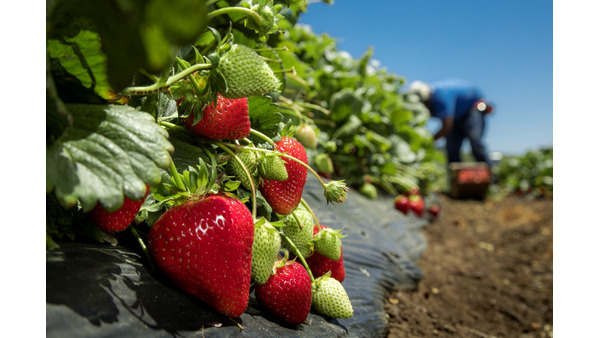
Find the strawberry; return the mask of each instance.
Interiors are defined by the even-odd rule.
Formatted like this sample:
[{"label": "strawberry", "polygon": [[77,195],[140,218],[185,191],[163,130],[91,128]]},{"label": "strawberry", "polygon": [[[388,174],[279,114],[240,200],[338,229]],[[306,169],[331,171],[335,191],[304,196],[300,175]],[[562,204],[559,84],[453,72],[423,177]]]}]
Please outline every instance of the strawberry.
[{"label": "strawberry", "polygon": [[353,316],[353,308],[349,298],[343,286],[338,280],[331,278],[329,273],[316,279],[312,286],[312,305],[316,311],[326,316],[333,318],[349,318]]},{"label": "strawberry", "polygon": [[257,302],[267,309],[270,313],[289,324],[298,325],[305,321],[310,311],[312,295],[311,280],[308,273],[302,265],[294,261],[288,261],[281,267],[276,268],[275,274],[270,276],[267,282],[261,285],[256,285],[255,292]]},{"label": "strawberry", "polygon": [[218,68],[226,81],[228,87],[219,89],[224,97],[234,99],[266,94],[270,92],[278,90],[280,83],[269,66],[257,53],[247,46],[238,44],[234,44],[230,49],[221,56]]},{"label": "strawberry", "polygon": [[433,217],[433,218],[437,218],[439,214],[441,207],[440,209],[440,205],[436,204],[435,204],[428,207],[427,210]]},{"label": "strawberry", "polygon": [[288,179],[288,174],[285,165],[285,163],[281,157],[275,154],[265,154],[260,158],[258,167],[260,175],[265,179],[275,180],[280,181],[284,181]]},{"label": "strawberry", "polygon": [[405,214],[405,215],[408,214],[409,209],[408,202],[408,197],[404,195],[399,195],[395,198],[394,202],[395,208]]},{"label": "strawberry", "polygon": [[[303,257],[308,257],[312,252],[313,228],[313,223],[314,225],[312,214],[305,208],[301,204],[289,215],[283,219],[284,226],[280,228],[286,236],[291,240]],[[292,247],[285,241],[283,241],[283,247],[289,250],[291,253],[296,254]]]},{"label": "strawberry", "polygon": [[412,188],[405,192],[405,195],[409,197],[409,196],[414,195],[421,195],[421,192],[419,188],[417,187],[413,188]]},{"label": "strawberry", "polygon": [[[329,272],[331,273],[331,277],[334,278],[340,282],[343,282],[345,278],[345,272],[343,258],[343,245],[340,249],[340,258],[336,261],[328,258],[322,255],[315,251],[311,256],[305,258],[308,265],[314,277],[317,278],[322,276]],[[313,235],[316,235],[320,230],[319,225],[315,225],[313,231]],[[327,229],[327,227],[323,225],[320,227]]]},{"label": "strawberry", "polygon": [[359,192],[365,196],[370,199],[376,199],[378,194],[376,188],[372,183],[368,183],[366,182],[359,188]]},{"label": "strawberry", "polygon": [[411,210],[419,217],[423,216],[424,210],[425,207],[423,198],[419,195],[412,195],[408,197],[408,205],[410,209]]},{"label": "strawberry", "polygon": [[143,197],[137,201],[125,197],[122,206],[117,210],[112,212],[108,211],[98,204],[89,212],[89,214],[93,221],[102,229],[107,232],[113,233],[114,232],[120,232],[126,230],[134,220],[149,192],[149,186],[146,186],[146,191]]},{"label": "strawberry", "polygon": [[272,273],[274,263],[275,263],[281,244],[281,238],[279,232],[269,223],[262,217],[255,225],[254,234],[254,239],[252,249],[252,279],[259,284],[263,284],[268,280]]},{"label": "strawberry", "polygon": [[315,156],[314,161],[317,170],[321,172],[332,173],[334,172],[334,169],[333,162],[327,153],[320,153]]},{"label": "strawberry", "polygon": [[[289,159],[283,158],[288,175],[288,179],[284,181],[270,180],[265,180],[264,185],[261,187],[260,192],[275,212],[282,215],[288,215],[297,207],[300,202],[306,180],[308,169],[299,163]],[[307,164],[308,161],[305,149],[298,141],[287,137],[282,137],[281,141],[276,143],[277,149],[281,152],[285,153]]]},{"label": "strawberry", "polygon": [[247,98],[231,99],[225,98],[218,93],[216,105],[212,102],[204,108],[200,121],[194,125],[194,110],[189,116],[183,120],[185,126],[194,133],[211,139],[218,140],[222,139],[235,140],[246,138],[250,133],[250,124]]},{"label": "strawberry", "polygon": [[295,135],[297,140],[307,148],[312,149],[316,149],[317,145],[317,138],[316,134],[314,130],[311,126],[305,124],[301,124],[296,131]]},{"label": "strawberry", "polygon": [[[253,181],[255,187],[257,187],[256,173],[258,165],[258,156],[255,152],[251,151],[246,151],[242,150],[236,154],[240,160],[244,163],[244,165],[252,177]],[[235,158],[231,158],[227,164],[227,172],[232,175],[237,179],[240,180],[242,186],[246,189],[251,190],[251,186],[250,179],[247,175],[242,166],[238,162]]]},{"label": "strawberry", "polygon": [[333,230],[329,228],[324,228],[314,236],[314,248],[317,252],[326,257],[335,261],[339,260],[341,256],[341,237],[340,230]]},{"label": "strawberry", "polygon": [[199,200],[192,200],[169,208],[153,225],[148,235],[149,250],[158,268],[185,292],[207,303],[220,313],[229,317],[238,317],[246,310],[249,299],[251,276],[251,265],[254,230],[253,220],[249,210],[244,204],[235,198],[219,195],[212,195]]}]

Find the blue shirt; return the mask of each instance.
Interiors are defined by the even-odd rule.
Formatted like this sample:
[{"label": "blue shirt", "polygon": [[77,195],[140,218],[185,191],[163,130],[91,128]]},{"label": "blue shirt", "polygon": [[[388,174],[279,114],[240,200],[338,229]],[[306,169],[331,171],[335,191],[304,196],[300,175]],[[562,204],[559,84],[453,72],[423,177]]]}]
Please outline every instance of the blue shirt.
[{"label": "blue shirt", "polygon": [[467,113],[472,107],[474,103],[483,98],[483,94],[477,88],[465,81],[459,80],[446,80],[431,84],[432,91],[431,96],[431,102],[430,111],[432,116],[442,119],[452,115],[455,119]]}]

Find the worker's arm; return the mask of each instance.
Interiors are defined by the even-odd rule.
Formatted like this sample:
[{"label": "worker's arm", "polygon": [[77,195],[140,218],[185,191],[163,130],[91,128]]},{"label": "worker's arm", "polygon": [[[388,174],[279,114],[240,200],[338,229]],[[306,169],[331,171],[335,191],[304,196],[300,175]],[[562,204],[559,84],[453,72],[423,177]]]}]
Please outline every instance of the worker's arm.
[{"label": "worker's arm", "polygon": [[444,137],[449,134],[452,129],[453,125],[453,116],[449,116],[443,119],[442,120],[442,125],[441,127],[434,136],[434,140],[438,140],[439,138]]}]

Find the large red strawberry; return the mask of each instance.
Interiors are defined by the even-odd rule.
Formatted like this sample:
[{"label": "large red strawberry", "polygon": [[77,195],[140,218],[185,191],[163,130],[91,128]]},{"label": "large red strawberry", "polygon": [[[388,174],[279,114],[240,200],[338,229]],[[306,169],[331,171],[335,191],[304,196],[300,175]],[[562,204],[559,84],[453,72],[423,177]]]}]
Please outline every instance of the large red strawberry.
[{"label": "large red strawberry", "polygon": [[408,205],[410,209],[411,210],[419,217],[423,216],[424,210],[425,210],[425,206],[424,201],[421,195],[412,195],[408,197]]},{"label": "large red strawberry", "polygon": [[213,102],[204,108],[202,117],[198,124],[193,125],[195,111],[183,120],[186,127],[193,132],[205,137],[216,140],[224,139],[233,140],[243,139],[249,135],[251,126],[250,125],[248,103],[247,98],[231,99],[224,98],[218,93],[216,108]]},{"label": "large red strawberry", "polygon": [[294,261],[287,261],[284,266],[276,268],[276,273],[270,277],[266,283],[256,286],[255,293],[257,301],[272,314],[285,322],[295,325],[299,325],[305,321],[310,311],[312,294],[311,284],[311,280],[308,273],[302,265]]},{"label": "large red strawberry", "polygon": [[107,232],[118,232],[126,230],[133,221],[134,220],[149,192],[149,186],[146,186],[146,191],[144,197],[137,201],[125,197],[123,204],[119,209],[113,212],[106,211],[99,203],[91,210],[89,214],[93,221],[102,229]]},{"label": "large red strawberry", "polygon": [[219,195],[212,195],[203,199],[190,201],[173,207],[164,213],[151,228],[148,236],[149,248],[153,259],[162,272],[184,291],[204,301],[220,313],[230,317],[239,317],[247,307],[249,297],[251,277],[251,264],[254,229],[253,219],[247,207],[235,198]]},{"label": "large red strawberry", "polygon": [[[343,245],[341,249],[340,259],[336,261],[328,258],[322,255],[315,251],[313,253],[310,257],[305,258],[308,265],[315,279],[324,275],[329,271],[331,271],[331,277],[334,278],[340,282],[343,282],[345,278],[345,272],[343,258]],[[315,224],[313,231],[313,235],[316,235],[320,230],[319,226]],[[327,226],[321,225],[322,228],[327,228]]]},{"label": "large red strawberry", "polygon": [[404,195],[398,195],[394,200],[394,202],[395,208],[405,214],[405,215],[408,214],[409,208],[408,202],[408,197]]},{"label": "large red strawberry", "polygon": [[[288,215],[297,207],[300,202],[307,176],[308,169],[299,163],[290,159],[283,158],[288,175],[288,179],[284,181],[272,180],[265,180],[264,184],[260,189],[261,193],[275,212],[282,215]],[[280,152],[285,153],[305,163],[309,163],[304,146],[296,140],[286,137],[282,137],[281,141],[276,143],[277,148]]]}]

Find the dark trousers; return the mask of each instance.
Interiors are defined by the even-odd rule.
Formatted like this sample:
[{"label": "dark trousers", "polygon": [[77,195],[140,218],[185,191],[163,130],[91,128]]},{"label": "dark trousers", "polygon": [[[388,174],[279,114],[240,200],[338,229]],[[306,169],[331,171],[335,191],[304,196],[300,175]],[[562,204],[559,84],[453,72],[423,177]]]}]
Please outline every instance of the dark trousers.
[{"label": "dark trousers", "polygon": [[461,162],[460,152],[464,138],[470,141],[473,156],[477,162],[486,162],[491,168],[491,164],[486,149],[482,141],[485,128],[485,117],[484,113],[472,108],[469,112],[454,120],[452,131],[446,136],[446,149],[449,163],[454,162]]}]

